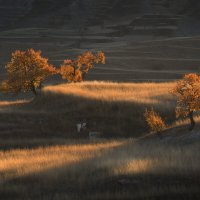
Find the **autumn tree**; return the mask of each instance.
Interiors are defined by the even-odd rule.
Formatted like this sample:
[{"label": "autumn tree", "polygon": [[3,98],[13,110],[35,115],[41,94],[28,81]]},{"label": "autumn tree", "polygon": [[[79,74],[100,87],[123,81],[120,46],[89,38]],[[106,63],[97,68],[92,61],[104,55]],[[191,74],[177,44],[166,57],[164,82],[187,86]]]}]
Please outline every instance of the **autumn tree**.
[{"label": "autumn tree", "polygon": [[64,61],[63,65],[61,65],[60,69],[60,73],[63,79],[68,80],[68,82],[80,82],[84,80],[86,75],[92,67],[96,64],[100,63],[105,64],[105,56],[103,52],[99,52],[96,54],[91,53],[93,52],[87,52],[79,56],[74,60],[68,59]]},{"label": "autumn tree", "polygon": [[52,75],[56,73],[56,69],[51,65],[48,63],[48,59],[41,57],[41,51],[34,51],[33,49],[29,49],[26,51],[20,51],[18,50],[13,53],[12,52],[12,57],[10,62],[6,65],[7,75],[7,80],[2,83],[1,87],[4,91],[17,93],[21,92],[25,92],[32,91],[36,96],[37,92],[37,89],[41,89],[43,81],[44,81],[46,77]]},{"label": "autumn tree", "polygon": [[177,98],[176,115],[178,117],[189,117],[190,119],[191,125],[189,129],[192,130],[194,129],[195,125],[194,114],[195,112],[200,110],[200,76],[194,73],[192,73],[184,76],[182,80],[178,81],[175,87],[172,92]]}]

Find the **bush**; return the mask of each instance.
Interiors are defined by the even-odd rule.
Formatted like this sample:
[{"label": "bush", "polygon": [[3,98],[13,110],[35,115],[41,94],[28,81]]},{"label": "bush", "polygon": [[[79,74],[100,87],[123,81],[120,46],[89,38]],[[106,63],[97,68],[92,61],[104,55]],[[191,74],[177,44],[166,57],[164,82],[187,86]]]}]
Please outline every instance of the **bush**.
[{"label": "bush", "polygon": [[166,129],[167,126],[163,119],[161,118],[159,114],[154,111],[153,108],[151,110],[147,110],[147,108],[144,114],[145,119],[149,127],[151,132],[154,132],[159,133],[165,129]]}]

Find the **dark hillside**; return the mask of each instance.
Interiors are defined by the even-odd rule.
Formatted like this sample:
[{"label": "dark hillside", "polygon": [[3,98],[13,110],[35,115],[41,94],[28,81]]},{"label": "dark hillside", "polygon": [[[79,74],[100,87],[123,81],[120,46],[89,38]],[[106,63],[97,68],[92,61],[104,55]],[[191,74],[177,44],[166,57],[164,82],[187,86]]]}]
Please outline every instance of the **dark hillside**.
[{"label": "dark hillside", "polygon": [[[200,15],[200,5],[199,1],[193,0],[179,0],[175,1],[171,0],[103,0],[99,1],[95,0],[56,0],[58,1],[50,0],[0,0],[0,28],[3,29],[12,27],[29,26],[27,27],[33,26],[46,27],[50,25],[51,27],[55,25],[58,26],[71,25],[75,23],[75,18],[79,18],[81,22],[79,26],[85,25],[83,26],[102,25],[106,21],[111,23],[116,20],[120,22],[124,19],[134,19],[135,17],[144,18],[144,16],[149,16],[164,15],[168,17],[169,21],[172,18],[176,21],[169,25],[173,25],[175,23],[179,25],[180,19],[184,18],[186,21],[191,18],[198,19]],[[166,22],[160,21],[160,25]],[[150,25],[155,23],[150,21]]]}]

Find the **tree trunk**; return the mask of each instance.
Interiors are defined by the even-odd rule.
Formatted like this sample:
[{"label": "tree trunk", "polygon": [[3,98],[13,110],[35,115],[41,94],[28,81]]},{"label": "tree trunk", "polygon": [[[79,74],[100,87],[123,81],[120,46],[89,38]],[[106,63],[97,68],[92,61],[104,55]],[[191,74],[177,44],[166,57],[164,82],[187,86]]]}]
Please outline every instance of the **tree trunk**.
[{"label": "tree trunk", "polygon": [[36,97],[37,93],[37,92],[34,86],[33,85],[31,90]]},{"label": "tree trunk", "polygon": [[195,112],[191,111],[189,114],[189,118],[190,118],[191,125],[189,129],[191,132],[194,128],[196,123],[195,122],[193,114]]},{"label": "tree trunk", "polygon": [[40,81],[38,89],[40,89],[40,91],[43,87],[42,81],[41,83]]},{"label": "tree trunk", "polygon": [[82,81],[85,81],[86,73],[84,71],[82,74]]},{"label": "tree trunk", "polygon": [[73,81],[71,82],[75,82],[76,70],[75,66],[73,66],[74,70],[73,75]]}]

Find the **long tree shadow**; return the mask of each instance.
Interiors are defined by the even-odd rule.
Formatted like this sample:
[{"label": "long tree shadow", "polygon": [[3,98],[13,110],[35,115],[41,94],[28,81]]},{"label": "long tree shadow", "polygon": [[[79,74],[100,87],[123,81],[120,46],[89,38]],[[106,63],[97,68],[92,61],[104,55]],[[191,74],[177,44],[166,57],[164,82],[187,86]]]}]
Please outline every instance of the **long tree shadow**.
[{"label": "long tree shadow", "polygon": [[[166,95],[152,95],[149,99],[151,101],[137,101],[133,100],[129,101],[125,100],[111,100],[91,98],[79,95],[68,94],[64,94],[57,92],[45,92],[28,102],[23,103],[19,105],[14,105],[15,109],[12,109],[8,112],[2,112],[0,115],[0,135],[2,142],[0,141],[0,149],[17,148],[28,148],[29,144],[32,147],[38,147],[37,142],[41,145],[51,145],[53,140],[57,139],[58,144],[62,144],[62,140],[69,139],[89,139],[89,131],[101,132],[103,138],[125,138],[129,137],[136,138],[146,134],[148,130],[143,114],[146,108],[154,107],[169,124],[173,122],[175,118],[174,107],[174,99]],[[76,123],[87,122],[87,128],[85,131],[78,133],[77,130]],[[30,140],[36,140],[35,144],[25,143]],[[15,143],[14,140],[20,142]]]},{"label": "long tree shadow", "polygon": [[[136,85],[129,88],[133,93],[133,97],[130,96],[126,99],[127,86],[118,86],[110,84],[111,85],[106,86],[106,90],[111,92],[114,91],[114,94],[107,93],[108,97],[101,98],[101,95],[95,98],[95,93],[99,92],[103,95],[104,88],[102,86],[96,87],[94,82],[94,84],[79,85],[78,87],[68,85],[68,93],[64,86],[53,88],[55,87],[51,87],[53,91],[45,90],[42,93],[32,100],[19,104],[8,104],[9,112],[5,110],[0,113],[0,137],[3,138],[17,139],[26,138],[62,138],[81,138],[88,137],[88,132],[95,131],[102,132],[104,137],[136,137],[140,136],[148,131],[143,114],[145,109],[153,107],[165,117],[170,124],[174,119],[174,101],[167,95],[158,96],[158,95],[151,92],[147,98],[141,95],[139,99],[136,94],[141,90]],[[79,134],[77,133],[76,124],[87,122],[87,132]],[[73,87],[77,88],[77,92],[73,92]],[[83,96],[82,93],[87,91],[91,93],[89,94],[85,93]]]},{"label": "long tree shadow", "polygon": [[[86,122],[88,126],[88,131],[98,131],[103,133],[104,137],[136,137],[147,132],[147,128],[143,114],[146,108],[154,107],[159,112],[171,123],[174,119],[174,105],[173,100],[163,97],[161,100],[157,97],[152,97],[151,102],[116,100],[108,101],[110,100],[92,98],[70,94],[52,93],[48,92],[38,97],[28,104],[26,104],[22,110],[28,110],[27,119],[29,113],[29,118],[34,117],[28,122],[36,120],[33,124],[32,130],[35,130],[42,135],[40,128],[43,129],[43,136],[45,133],[49,136],[70,138],[68,137],[80,137],[82,136],[76,132],[76,124],[82,122]],[[24,137],[26,135],[21,134],[20,137]],[[31,137],[31,133],[26,136]],[[33,112],[36,116],[32,116]],[[84,133],[81,135],[85,137]]]},{"label": "long tree shadow", "polygon": [[[151,141],[148,146],[146,142],[131,141],[127,141],[115,147],[102,149],[100,154],[70,164],[63,164],[62,166],[49,169],[9,180],[4,182],[0,190],[1,197],[4,199],[56,199],[145,199],[149,198],[156,199],[198,199],[200,196],[199,188],[200,184],[200,177],[192,168],[182,173],[178,171],[173,173],[171,168],[156,172],[151,170],[152,165],[145,161],[151,161],[155,168],[158,163],[156,162],[155,157],[159,159],[160,151],[158,153],[159,143],[152,144]],[[127,168],[131,172],[120,170],[114,171],[122,166],[127,160],[136,163],[132,166],[134,170]],[[163,143],[163,149],[170,148],[170,143]],[[171,143],[174,152],[178,147]],[[194,160],[197,159],[197,154],[194,154]],[[137,162],[141,162],[141,165],[138,166]],[[136,147],[132,148],[134,144]]]}]

